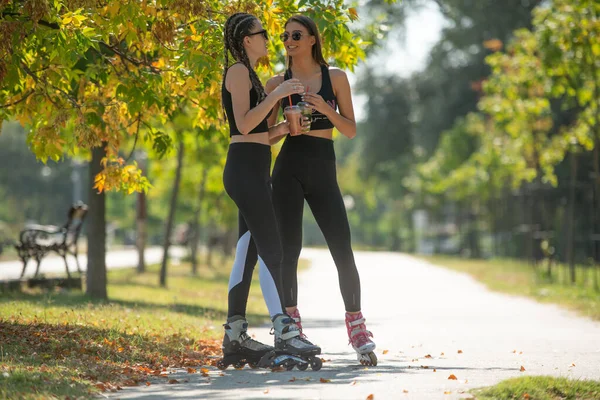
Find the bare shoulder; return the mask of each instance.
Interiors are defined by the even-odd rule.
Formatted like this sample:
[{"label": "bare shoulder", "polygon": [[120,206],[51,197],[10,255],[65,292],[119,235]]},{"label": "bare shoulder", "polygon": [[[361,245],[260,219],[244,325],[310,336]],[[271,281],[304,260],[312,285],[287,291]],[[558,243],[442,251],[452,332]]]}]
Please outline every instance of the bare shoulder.
[{"label": "bare shoulder", "polygon": [[230,93],[234,87],[242,87],[246,86],[251,87],[251,82],[249,76],[249,70],[244,64],[240,63],[236,63],[228,68],[225,83],[226,88]]},{"label": "bare shoulder", "polygon": [[239,74],[243,74],[247,75],[249,72],[248,68],[243,64],[244,63],[239,62],[230,66],[227,71],[229,75],[229,73]]},{"label": "bare shoulder", "polygon": [[279,74],[272,77],[268,80],[264,89],[268,92],[272,91],[274,89],[284,81],[284,76],[283,74]]},{"label": "bare shoulder", "polygon": [[329,70],[330,76],[332,80],[343,81],[347,81],[348,80],[346,72],[338,68],[334,67],[330,67]]}]

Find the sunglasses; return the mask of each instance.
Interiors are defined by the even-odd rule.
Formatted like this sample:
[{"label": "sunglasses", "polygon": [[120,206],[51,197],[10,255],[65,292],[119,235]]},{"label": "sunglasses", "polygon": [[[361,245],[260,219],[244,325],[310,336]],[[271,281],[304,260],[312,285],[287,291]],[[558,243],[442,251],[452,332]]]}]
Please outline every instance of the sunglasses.
[{"label": "sunglasses", "polygon": [[[293,31],[291,35],[292,40],[296,41],[300,41],[302,39],[303,35],[304,34],[300,31]],[[286,42],[290,37],[290,34],[287,32],[285,32],[280,35],[280,38],[282,42]]]},{"label": "sunglasses", "polygon": [[265,40],[269,40],[268,34],[266,30],[261,30],[256,32],[250,33],[246,36],[251,36],[255,35],[262,34]]}]

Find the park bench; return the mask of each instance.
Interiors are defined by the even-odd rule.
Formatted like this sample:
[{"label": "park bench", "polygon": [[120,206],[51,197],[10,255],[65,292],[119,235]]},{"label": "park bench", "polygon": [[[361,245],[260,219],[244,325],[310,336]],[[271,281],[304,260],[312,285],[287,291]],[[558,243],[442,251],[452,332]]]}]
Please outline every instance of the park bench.
[{"label": "park bench", "polygon": [[35,259],[37,263],[34,279],[38,275],[41,262],[44,256],[51,252],[55,252],[63,258],[65,265],[68,278],[71,279],[67,261],[67,255],[71,255],[75,257],[78,272],[81,273],[81,270],[78,258],[78,241],[83,223],[88,210],[88,206],[79,201],[69,208],[67,221],[63,226],[43,225],[29,225],[20,232],[19,241],[13,245],[18,253],[19,257],[23,263],[23,269],[21,275],[21,279],[23,278],[29,259]]}]

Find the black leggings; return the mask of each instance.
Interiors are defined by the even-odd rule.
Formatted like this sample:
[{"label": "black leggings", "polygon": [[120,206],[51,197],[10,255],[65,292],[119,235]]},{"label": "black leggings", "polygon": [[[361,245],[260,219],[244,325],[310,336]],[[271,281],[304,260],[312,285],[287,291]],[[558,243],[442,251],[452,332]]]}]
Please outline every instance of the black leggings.
[{"label": "black leggings", "polygon": [[235,259],[229,282],[228,307],[228,318],[237,315],[245,316],[248,296],[255,263],[259,260],[259,279],[264,298],[271,317],[284,311],[282,300],[282,283],[281,272],[282,248],[273,204],[269,173],[271,161],[271,151],[270,146],[254,143],[233,143],[229,148],[223,178],[225,189],[238,208],[239,233]]},{"label": "black leggings", "polygon": [[352,312],[360,310],[360,281],[351,245],[351,234],[345,207],[337,181],[334,149],[332,140],[302,135],[293,137],[288,136],[276,161],[273,173],[273,196],[283,247],[283,261],[282,266],[285,307],[297,306],[297,266],[302,244],[302,227],[304,199],[308,202],[316,221],[324,236],[337,267],[340,287],[346,310]]}]

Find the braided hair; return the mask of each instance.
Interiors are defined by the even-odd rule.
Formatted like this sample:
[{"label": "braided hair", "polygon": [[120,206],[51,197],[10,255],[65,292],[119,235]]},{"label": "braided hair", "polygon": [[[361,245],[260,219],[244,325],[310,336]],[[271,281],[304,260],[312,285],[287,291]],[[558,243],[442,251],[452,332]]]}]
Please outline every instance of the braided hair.
[{"label": "braided hair", "polygon": [[250,31],[254,26],[257,20],[256,16],[246,13],[235,13],[228,18],[225,24],[224,33],[224,59],[223,82],[225,78],[229,65],[229,52],[235,60],[245,65],[249,71],[251,81],[253,88],[258,95],[258,102],[262,101],[266,96],[265,90],[259,78],[250,62],[243,45],[243,39],[250,34]]}]

